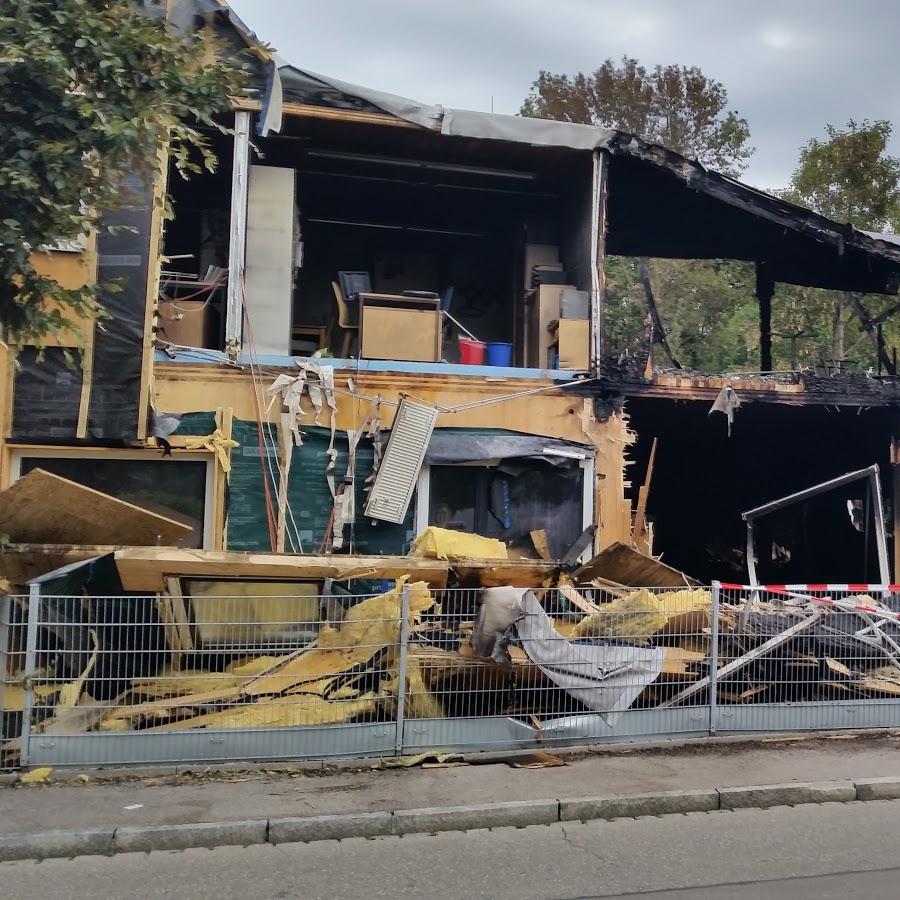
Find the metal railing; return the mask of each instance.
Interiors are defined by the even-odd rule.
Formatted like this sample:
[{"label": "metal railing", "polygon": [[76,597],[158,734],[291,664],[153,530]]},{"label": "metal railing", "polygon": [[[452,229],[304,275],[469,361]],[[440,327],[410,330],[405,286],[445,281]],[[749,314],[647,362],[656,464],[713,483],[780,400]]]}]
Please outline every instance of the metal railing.
[{"label": "metal railing", "polygon": [[900,725],[900,621],[893,609],[900,594],[894,586],[784,586],[763,589],[726,585],[687,589],[512,588],[432,590],[418,583],[400,584],[383,594],[277,594],[222,597],[210,593],[111,597],[58,596],[0,597],[0,707],[3,711],[0,765],[76,765],[387,756],[436,751],[521,748],[706,735]]}]

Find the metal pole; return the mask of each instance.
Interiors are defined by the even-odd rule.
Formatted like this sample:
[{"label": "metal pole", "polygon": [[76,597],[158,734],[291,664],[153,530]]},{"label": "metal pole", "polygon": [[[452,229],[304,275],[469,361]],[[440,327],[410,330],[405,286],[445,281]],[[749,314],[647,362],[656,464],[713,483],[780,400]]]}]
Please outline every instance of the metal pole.
[{"label": "metal pole", "polygon": [[0,594],[0,715],[5,708],[5,693],[8,675],[9,661],[8,649],[9,645],[9,633],[11,625],[11,597],[6,594]]},{"label": "metal pole", "polygon": [[873,473],[877,475],[879,470],[877,464],[864,469],[854,471],[787,496],[742,513],[742,517],[746,520],[755,519],[764,514],[776,511],[804,500],[818,496],[829,491],[853,482],[868,477]]},{"label": "metal pole", "polygon": [[[747,535],[746,546],[747,566],[750,585],[754,587],[758,584],[755,562],[755,529],[754,520],[747,518]],[[749,593],[739,618],[738,625],[739,630],[743,631],[748,624],[752,606],[759,598],[759,592],[754,590]]]},{"label": "metal pole", "polygon": [[409,634],[409,620],[410,610],[409,587],[407,583],[402,586],[401,603],[400,639],[398,669],[397,705],[396,720],[395,755],[400,756],[403,751],[403,737],[405,714],[405,704],[407,685],[407,661]]},{"label": "metal pole", "polygon": [[889,584],[891,578],[887,547],[887,542],[885,528],[883,500],[880,481],[880,471],[877,464],[871,467],[871,484],[875,501],[873,510],[879,567],[879,576],[882,584]]},{"label": "metal pole", "polygon": [[592,373],[595,377],[600,375],[605,349],[604,310],[606,290],[606,276],[605,272],[608,186],[608,157],[605,151],[596,149],[593,156],[591,211],[591,238],[590,347],[591,367]]},{"label": "metal pole", "polygon": [[715,580],[712,585],[710,646],[709,657],[710,678],[709,687],[709,732],[712,736],[716,733],[718,712],[717,707],[717,680],[718,658],[719,614],[721,583]]},{"label": "metal pole", "polygon": [[229,247],[229,267],[227,291],[225,339],[227,352],[235,359],[239,355],[242,341],[244,272],[245,268],[247,208],[249,181],[250,115],[248,111],[239,110],[235,113]]},{"label": "metal pole", "polygon": [[20,742],[20,762],[21,766],[27,766],[30,761],[29,746],[33,705],[33,679],[36,666],[36,657],[37,639],[41,601],[40,588],[39,584],[31,584],[29,590],[28,615],[26,637],[26,653],[24,671],[24,690],[23,713]]}]

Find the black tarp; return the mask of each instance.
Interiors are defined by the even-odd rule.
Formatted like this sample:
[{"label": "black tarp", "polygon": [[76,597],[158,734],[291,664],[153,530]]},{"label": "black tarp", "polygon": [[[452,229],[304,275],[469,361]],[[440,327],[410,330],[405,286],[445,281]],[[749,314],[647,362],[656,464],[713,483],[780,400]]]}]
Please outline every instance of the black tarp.
[{"label": "black tarp", "polygon": [[109,226],[124,226],[128,229],[114,234],[105,233],[98,236],[99,272],[100,283],[117,279],[122,289],[107,296],[102,303],[109,317],[97,329],[94,345],[93,382],[91,391],[88,424],[88,437],[100,440],[134,440],[139,437],[137,433],[144,333],[151,248],[150,243],[153,208],[152,188],[137,177],[130,177],[122,187],[129,193],[129,201],[121,209],[106,216],[103,223]]},{"label": "black tarp", "polygon": [[429,465],[445,465],[517,459],[540,460],[556,466],[578,465],[578,457],[561,454],[583,454],[584,458],[594,457],[593,447],[557,439],[542,437],[496,429],[434,429],[423,461]]},{"label": "black tarp", "polygon": [[[90,443],[120,444],[138,440],[138,419],[151,249],[150,245],[153,210],[152,186],[133,175],[121,186],[125,200],[121,208],[104,216],[104,225],[116,227],[116,233],[100,232],[97,240],[99,283],[116,281],[120,289],[105,293],[101,303],[107,316],[96,323],[93,351],[93,369],[86,437]],[[75,443],[82,388],[79,351],[69,351],[70,361],[62,348],[48,348],[42,353],[26,347],[19,356],[14,388],[12,438],[35,443]]]},{"label": "black tarp", "polygon": [[41,356],[36,348],[26,347],[20,352],[14,380],[11,440],[25,443],[69,443],[75,436],[79,414],[82,380],[80,357],[67,358],[64,348],[47,348]]}]

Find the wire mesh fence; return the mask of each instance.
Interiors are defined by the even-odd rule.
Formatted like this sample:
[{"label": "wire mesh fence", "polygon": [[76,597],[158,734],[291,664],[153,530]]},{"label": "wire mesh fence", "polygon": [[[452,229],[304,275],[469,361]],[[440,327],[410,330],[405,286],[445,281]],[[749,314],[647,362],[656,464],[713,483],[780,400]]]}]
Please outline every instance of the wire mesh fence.
[{"label": "wire mesh fence", "polygon": [[235,759],[318,758],[544,746],[704,734],[717,731],[770,731],[900,724],[900,626],[891,590],[749,589],[733,585],[691,589],[509,588],[431,590],[424,583],[402,584],[366,595],[271,584],[244,595],[200,582],[182,582],[157,595],[107,597],[61,596],[0,597],[0,704],[3,728],[0,763],[8,765],[219,761]]},{"label": "wire mesh fence", "polygon": [[900,618],[900,595],[895,586],[803,584],[755,588],[732,585],[722,586],[718,628],[717,713],[713,725],[721,730],[766,731],[900,725]]}]

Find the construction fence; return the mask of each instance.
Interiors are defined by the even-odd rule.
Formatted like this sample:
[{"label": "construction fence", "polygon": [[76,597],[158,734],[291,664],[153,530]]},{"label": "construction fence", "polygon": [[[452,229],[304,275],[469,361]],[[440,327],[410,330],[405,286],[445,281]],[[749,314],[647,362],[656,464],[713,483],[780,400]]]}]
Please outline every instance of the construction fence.
[{"label": "construction fence", "polygon": [[436,752],[537,748],[722,734],[900,726],[900,592],[895,586],[801,585],[754,588],[723,584],[687,589],[534,588],[440,589],[402,581],[380,593],[279,593],[251,596],[40,596],[0,596],[0,706],[2,713],[2,766],[101,765],[396,756]]}]

